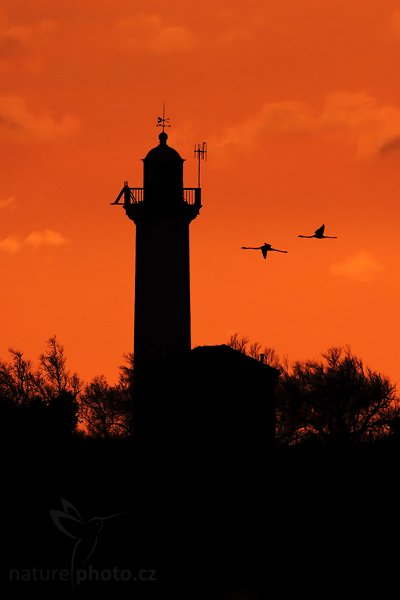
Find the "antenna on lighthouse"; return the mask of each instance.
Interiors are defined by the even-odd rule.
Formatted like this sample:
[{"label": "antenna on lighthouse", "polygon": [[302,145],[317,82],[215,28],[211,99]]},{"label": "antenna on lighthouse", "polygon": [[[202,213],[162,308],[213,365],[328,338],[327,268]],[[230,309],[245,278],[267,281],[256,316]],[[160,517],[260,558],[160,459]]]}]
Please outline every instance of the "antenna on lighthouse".
[{"label": "antenna on lighthouse", "polygon": [[165,117],[165,103],[163,103],[163,110],[162,117],[159,116],[157,119],[157,127],[162,127],[162,132],[164,132],[165,127],[170,127],[170,119],[169,117]]},{"label": "antenna on lighthouse", "polygon": [[200,144],[195,144],[194,153],[195,159],[197,156],[198,164],[198,186],[200,189],[200,163],[201,159],[206,160],[207,160],[207,142],[203,142]]}]

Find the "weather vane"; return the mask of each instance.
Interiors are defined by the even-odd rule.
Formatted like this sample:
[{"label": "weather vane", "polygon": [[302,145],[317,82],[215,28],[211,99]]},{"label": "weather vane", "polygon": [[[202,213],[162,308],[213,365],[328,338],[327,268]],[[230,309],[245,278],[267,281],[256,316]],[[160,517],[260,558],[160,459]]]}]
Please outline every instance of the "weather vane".
[{"label": "weather vane", "polygon": [[200,144],[195,144],[194,153],[195,159],[197,156],[198,164],[198,186],[200,189],[200,163],[201,159],[206,160],[207,160],[207,142],[203,142]]},{"label": "weather vane", "polygon": [[169,117],[165,117],[165,102],[163,105],[163,113],[161,118],[160,115],[157,119],[157,127],[162,127],[162,131],[164,132],[165,127],[170,127],[170,119]]}]

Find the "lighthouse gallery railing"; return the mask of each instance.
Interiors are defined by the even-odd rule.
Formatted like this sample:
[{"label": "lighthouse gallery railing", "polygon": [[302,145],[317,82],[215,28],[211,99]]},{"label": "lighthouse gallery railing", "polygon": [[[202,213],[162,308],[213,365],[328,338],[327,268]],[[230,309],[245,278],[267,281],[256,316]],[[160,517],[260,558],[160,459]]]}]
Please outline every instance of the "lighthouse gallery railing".
[{"label": "lighthouse gallery railing", "polygon": [[[125,186],[121,191],[116,200],[111,204],[118,205],[125,205],[138,204],[144,201],[144,188],[136,188]],[[201,205],[201,188],[183,188],[183,200],[189,205]]]}]

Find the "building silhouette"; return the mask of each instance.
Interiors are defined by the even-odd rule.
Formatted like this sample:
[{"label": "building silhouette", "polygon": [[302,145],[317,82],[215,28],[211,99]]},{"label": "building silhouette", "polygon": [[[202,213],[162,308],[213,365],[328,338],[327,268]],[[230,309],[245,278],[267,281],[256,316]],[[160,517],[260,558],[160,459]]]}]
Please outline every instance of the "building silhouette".
[{"label": "building silhouette", "polygon": [[141,409],[142,420],[146,425],[146,438],[151,446],[155,448],[161,443],[163,447],[175,450],[175,454],[207,461],[220,459],[227,463],[233,461],[237,468],[238,460],[264,460],[274,445],[275,433],[275,389],[278,373],[276,369],[224,344],[213,346],[197,346],[179,360],[168,360],[157,366],[157,376],[148,379],[146,400]]}]

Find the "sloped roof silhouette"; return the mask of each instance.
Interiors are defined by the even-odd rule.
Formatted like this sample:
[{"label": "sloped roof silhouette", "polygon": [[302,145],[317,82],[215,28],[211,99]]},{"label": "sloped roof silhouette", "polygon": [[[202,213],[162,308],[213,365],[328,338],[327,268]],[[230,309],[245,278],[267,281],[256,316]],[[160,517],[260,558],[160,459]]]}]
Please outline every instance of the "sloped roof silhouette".
[{"label": "sloped roof silhouette", "polygon": [[276,369],[268,365],[263,364],[262,362],[235,349],[225,344],[220,345],[208,346],[198,346],[191,350],[190,357],[191,362],[196,364],[198,367],[205,366],[215,366],[216,368],[229,365],[233,367],[244,368],[265,369],[273,376],[277,376],[278,373]]}]

